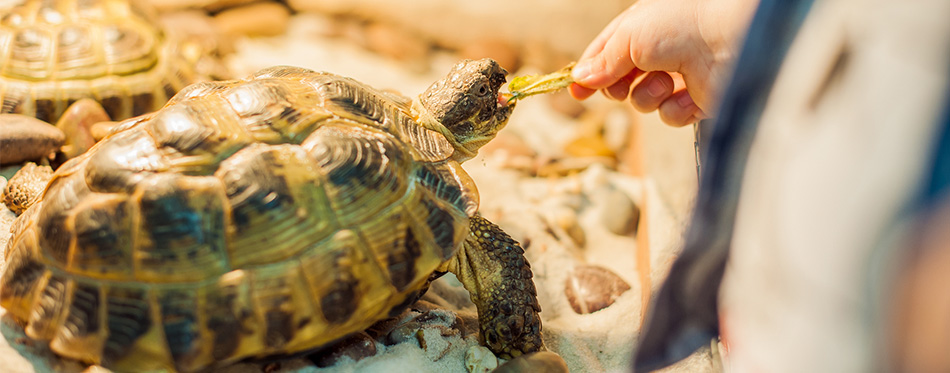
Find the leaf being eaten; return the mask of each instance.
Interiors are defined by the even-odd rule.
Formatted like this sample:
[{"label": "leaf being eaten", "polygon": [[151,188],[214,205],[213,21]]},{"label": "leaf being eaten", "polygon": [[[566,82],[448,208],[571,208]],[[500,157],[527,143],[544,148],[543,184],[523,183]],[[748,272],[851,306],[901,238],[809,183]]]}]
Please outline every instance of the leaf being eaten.
[{"label": "leaf being eaten", "polygon": [[571,74],[572,69],[576,63],[573,62],[555,72],[543,75],[534,75],[514,77],[508,85],[510,94],[509,93],[508,102],[539,94],[552,93],[568,87],[573,81]]}]

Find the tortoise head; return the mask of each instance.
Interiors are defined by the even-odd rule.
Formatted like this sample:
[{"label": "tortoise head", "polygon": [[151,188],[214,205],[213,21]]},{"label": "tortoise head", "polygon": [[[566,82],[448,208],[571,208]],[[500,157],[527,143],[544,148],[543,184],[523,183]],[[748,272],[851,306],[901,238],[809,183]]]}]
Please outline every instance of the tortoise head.
[{"label": "tortoise head", "polygon": [[515,104],[508,104],[506,99],[499,95],[500,88],[506,81],[507,71],[491,58],[477,60],[465,60],[455,65],[446,77],[432,84],[418,99],[423,107],[424,115],[438,123],[425,123],[444,134],[448,140],[452,142],[456,150],[454,158],[461,162],[474,157],[480,147],[489,141],[505,126]]}]

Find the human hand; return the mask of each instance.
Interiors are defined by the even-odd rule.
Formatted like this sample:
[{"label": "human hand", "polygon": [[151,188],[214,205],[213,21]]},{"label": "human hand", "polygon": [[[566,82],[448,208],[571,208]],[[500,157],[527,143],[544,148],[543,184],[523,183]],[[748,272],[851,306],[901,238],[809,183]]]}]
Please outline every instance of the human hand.
[{"label": "human hand", "polygon": [[732,66],[758,0],[640,0],[615,18],[589,45],[573,70],[574,83],[570,88],[571,95],[578,99],[585,99],[601,89],[608,98],[620,100],[630,99],[633,106],[644,113],[658,110],[663,121],[675,126],[682,126],[707,117],[718,103],[720,94],[731,72]]}]

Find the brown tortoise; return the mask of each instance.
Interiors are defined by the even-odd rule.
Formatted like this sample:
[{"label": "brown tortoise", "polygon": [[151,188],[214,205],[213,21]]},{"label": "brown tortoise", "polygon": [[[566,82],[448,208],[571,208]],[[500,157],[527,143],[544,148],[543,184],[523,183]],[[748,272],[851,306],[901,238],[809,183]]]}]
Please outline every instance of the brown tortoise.
[{"label": "brown tortoise", "polygon": [[[88,128],[74,128],[85,124],[74,123],[78,118],[87,115],[106,120],[122,120],[160,109],[180,88],[204,79],[193,67],[200,62],[184,55],[192,41],[166,38],[157,18],[146,4],[127,0],[16,0],[0,5],[0,114],[21,114],[55,124],[66,132],[65,142],[73,146],[66,151],[70,157],[85,151],[94,142]],[[14,152],[0,163],[7,164],[21,162],[17,157],[30,152]],[[67,122],[56,124],[73,104],[75,112]],[[9,148],[19,144],[6,144]]]},{"label": "brown tortoise", "polygon": [[267,68],[244,80],[195,84],[181,91],[163,110],[121,123],[119,129],[79,157],[69,161],[54,173],[41,198],[17,219],[6,255],[8,263],[0,285],[0,304],[24,323],[28,337],[47,342],[60,355],[121,370],[160,368],[194,371],[244,358],[293,353],[320,347],[402,311],[425,291],[430,281],[447,272],[453,272],[469,291],[478,311],[482,342],[501,357],[514,357],[541,349],[541,324],[532,273],[519,244],[498,227],[477,214],[478,190],[459,163],[472,158],[506,123],[514,106],[498,94],[508,74],[494,60],[462,61],[415,100],[374,89],[348,78],[291,67]]}]

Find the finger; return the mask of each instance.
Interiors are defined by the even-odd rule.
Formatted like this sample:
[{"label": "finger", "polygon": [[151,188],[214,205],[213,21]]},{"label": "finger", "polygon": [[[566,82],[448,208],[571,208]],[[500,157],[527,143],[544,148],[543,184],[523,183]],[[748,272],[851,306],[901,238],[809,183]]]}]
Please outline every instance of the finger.
[{"label": "finger", "polygon": [[606,43],[616,31],[625,16],[626,10],[617,16],[592,40],[579,59],[580,60],[588,59],[601,52],[603,49]]},{"label": "finger", "polygon": [[584,87],[578,84],[574,83],[569,86],[568,89],[572,97],[578,100],[583,100],[593,95],[598,90]]},{"label": "finger", "polygon": [[642,72],[641,70],[635,68],[629,73],[621,78],[615,83],[608,87],[603,89],[604,94],[609,98],[619,101],[625,100],[629,94],[631,85]]},{"label": "finger", "polygon": [[580,60],[573,69],[572,74],[574,81],[583,86],[594,89],[600,89],[609,87],[628,74],[636,67],[631,58],[630,43],[633,32],[614,32],[607,37],[601,50],[589,58]]},{"label": "finger", "polygon": [[638,110],[642,112],[651,112],[657,110],[663,102],[669,98],[674,92],[674,80],[667,72],[650,72],[645,76],[643,80],[634,87],[631,96],[631,104]]},{"label": "finger", "polygon": [[694,122],[701,112],[692,99],[686,90],[681,90],[672,94],[669,98],[662,102],[659,108],[659,113],[662,120],[668,124],[675,126],[683,126]]}]

